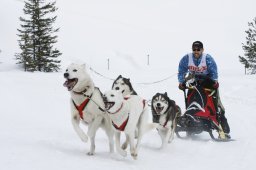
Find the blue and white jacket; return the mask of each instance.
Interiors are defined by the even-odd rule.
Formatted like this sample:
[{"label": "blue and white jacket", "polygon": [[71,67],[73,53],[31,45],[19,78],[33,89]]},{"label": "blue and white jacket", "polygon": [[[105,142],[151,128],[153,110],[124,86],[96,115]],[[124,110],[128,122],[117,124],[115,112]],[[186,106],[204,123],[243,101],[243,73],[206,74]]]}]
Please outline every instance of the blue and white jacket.
[{"label": "blue and white jacket", "polygon": [[[179,83],[183,83],[185,81],[184,78],[186,73],[190,71],[191,72],[197,75],[206,75],[213,80],[217,81],[218,79],[218,74],[216,62],[214,60],[209,54],[205,54],[203,53],[198,59],[194,57],[193,53],[190,53],[186,55],[180,60],[178,71],[178,79]],[[195,70],[191,69],[191,63],[192,62],[195,67],[198,67],[199,72],[195,69],[193,69]],[[189,64],[189,58],[191,57],[193,61],[192,61]],[[204,62],[205,60],[205,64]],[[192,67],[193,68],[193,65]]]}]

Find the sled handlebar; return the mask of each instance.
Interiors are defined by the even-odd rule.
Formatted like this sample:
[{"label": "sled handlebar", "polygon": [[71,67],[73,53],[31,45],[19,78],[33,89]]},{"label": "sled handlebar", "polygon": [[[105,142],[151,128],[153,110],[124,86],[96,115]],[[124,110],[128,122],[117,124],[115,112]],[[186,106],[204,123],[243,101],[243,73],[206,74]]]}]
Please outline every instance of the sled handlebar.
[{"label": "sled handlebar", "polygon": [[[186,86],[186,88],[192,90],[196,88],[193,86]],[[207,88],[202,88],[205,90],[211,92],[215,90]]]}]

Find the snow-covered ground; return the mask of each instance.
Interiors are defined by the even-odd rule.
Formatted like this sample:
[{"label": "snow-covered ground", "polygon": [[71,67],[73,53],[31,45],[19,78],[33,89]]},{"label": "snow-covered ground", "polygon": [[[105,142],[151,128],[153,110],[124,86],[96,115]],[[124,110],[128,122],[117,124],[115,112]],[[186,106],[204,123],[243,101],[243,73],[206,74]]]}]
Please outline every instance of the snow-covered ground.
[{"label": "snow-covered ground", "polygon": [[[223,102],[226,108],[226,114],[231,127],[231,135],[236,141],[226,143],[212,142],[206,133],[198,136],[198,139],[192,140],[182,140],[175,137],[174,141],[164,150],[160,150],[161,141],[159,136],[156,131],[152,131],[144,136],[139,154],[138,160],[134,161],[129,155],[127,158],[122,158],[116,153],[111,156],[108,152],[108,142],[106,136],[101,129],[96,136],[96,154],[93,156],[86,156],[89,149],[89,144],[84,144],[75,133],[71,125],[69,107],[69,93],[62,85],[64,81],[63,73],[25,73],[15,69],[0,72],[1,86],[0,90],[1,98],[1,103],[0,108],[1,112],[0,127],[1,131],[0,139],[1,143],[0,147],[1,169],[11,170],[18,169],[60,169],[64,170],[75,169],[146,169],[205,169],[234,169],[239,170],[244,169],[248,170],[252,169],[256,166],[255,159],[255,146],[256,116],[254,115],[256,103],[256,76],[245,76],[236,72],[227,74],[223,73],[220,82],[221,85],[220,89]],[[146,69],[135,74],[131,74],[133,84],[136,91],[147,99],[149,99],[157,92],[163,92],[167,91],[170,97],[175,100],[184,110],[183,93],[177,89],[176,76],[163,82],[151,85],[142,85],[137,83],[146,82],[151,82],[158,80],[163,70],[159,69]],[[99,76],[90,70],[91,77],[95,80],[95,84],[103,91],[111,88],[112,81]],[[99,70],[109,77],[115,78],[117,74],[110,71]],[[152,76],[145,78],[144,70]]]},{"label": "snow-covered ground", "polygon": [[[87,1],[77,0],[71,1],[57,0],[60,15],[58,23],[61,27],[59,47],[63,53],[62,60],[63,71],[69,63],[74,61],[87,64],[87,69],[95,83],[103,92],[111,88],[113,80],[120,74],[130,78],[136,91],[143,97],[148,100],[157,92],[165,92],[184,109],[183,93],[178,90],[176,74],[179,60],[186,52],[190,52],[191,45],[194,40],[200,40],[204,42],[206,51],[213,55],[219,67],[219,77],[221,98],[226,109],[226,113],[231,129],[231,135],[236,141],[222,143],[212,141],[206,133],[201,134],[194,140],[182,140],[175,137],[174,141],[164,150],[160,150],[161,141],[159,136],[155,130],[146,134],[142,140],[138,160],[133,160],[129,154],[127,158],[120,157],[117,153],[109,155],[107,138],[102,129],[98,131],[96,138],[96,154],[92,156],[85,155],[89,149],[89,144],[81,141],[73,130],[70,119],[69,98],[69,92],[63,87],[64,79],[62,70],[58,73],[25,73],[15,65],[14,55],[18,50],[16,33],[19,23],[18,18],[22,13],[23,3],[19,0],[0,0],[0,19],[2,23],[0,29],[0,63],[0,77],[1,81],[0,90],[1,100],[0,109],[0,169],[6,170],[29,169],[44,170],[97,169],[102,170],[125,169],[129,170],[134,169],[146,170],[161,169],[198,170],[202,169],[215,170],[250,170],[255,169],[256,147],[255,143],[256,119],[255,113],[256,105],[256,76],[244,75],[243,68],[238,62],[238,55],[242,55],[241,44],[245,39],[244,32],[247,28],[247,22],[251,21],[254,13],[255,1],[249,0],[205,1],[201,0],[189,1],[138,1],[133,0],[125,1],[110,0],[109,2],[101,0]],[[107,69],[107,58],[110,58],[110,70]],[[147,65],[147,54],[150,54],[150,64]],[[97,74],[89,69],[90,67],[102,75]],[[153,83],[168,77],[165,81]],[[195,10],[201,8],[201,13]],[[152,83],[146,85],[142,83]]]}]

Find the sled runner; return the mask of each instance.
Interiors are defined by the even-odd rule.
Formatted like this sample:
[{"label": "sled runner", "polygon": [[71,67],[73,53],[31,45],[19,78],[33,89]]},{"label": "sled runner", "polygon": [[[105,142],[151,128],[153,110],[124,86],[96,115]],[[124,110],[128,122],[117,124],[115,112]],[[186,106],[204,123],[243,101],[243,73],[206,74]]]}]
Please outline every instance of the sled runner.
[{"label": "sled runner", "polygon": [[[185,113],[180,117],[178,118],[177,122],[177,126],[175,131],[177,136],[180,138],[186,138],[204,132],[208,132],[211,138],[216,141],[230,141],[230,136],[224,133],[223,129],[220,123],[222,119],[222,114],[215,101],[213,100],[217,100],[216,90],[212,88],[214,82],[204,76],[197,77],[191,76],[186,82],[186,90],[184,90],[186,109]],[[216,130],[217,135],[213,133]]]}]

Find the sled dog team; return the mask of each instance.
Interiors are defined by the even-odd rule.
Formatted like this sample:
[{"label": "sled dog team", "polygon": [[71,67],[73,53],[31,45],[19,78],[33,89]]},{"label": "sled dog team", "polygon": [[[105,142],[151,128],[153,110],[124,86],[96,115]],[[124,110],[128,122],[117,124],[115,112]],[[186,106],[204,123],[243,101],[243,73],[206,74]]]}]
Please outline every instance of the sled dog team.
[{"label": "sled dog team", "polygon": [[[177,117],[181,115],[180,107],[172,100],[168,97],[167,93],[158,93],[152,97],[151,109],[152,111],[153,122],[148,122],[149,110],[147,101],[140,97],[133,88],[129,79],[122,77],[121,75],[113,82],[112,89],[102,94],[99,88],[95,87],[94,83],[90,76],[86,71],[85,65],[72,64],[69,65],[64,74],[65,82],[63,85],[67,88],[70,93],[71,120],[74,129],[83,142],[87,142],[89,137],[90,143],[90,150],[87,155],[93,155],[95,152],[95,138],[97,130],[101,127],[105,132],[108,138],[109,144],[109,151],[114,153],[114,143],[117,152],[124,157],[127,156],[127,148],[129,145],[131,156],[135,159],[137,159],[140,144],[143,134],[153,129],[157,129],[162,141],[161,149],[173,140],[175,129],[177,122]],[[121,132],[125,134],[126,138],[125,142],[122,145],[120,139]],[[87,134],[84,132],[80,125],[81,123],[88,126]],[[115,143],[114,140],[114,135],[115,137]]]}]

